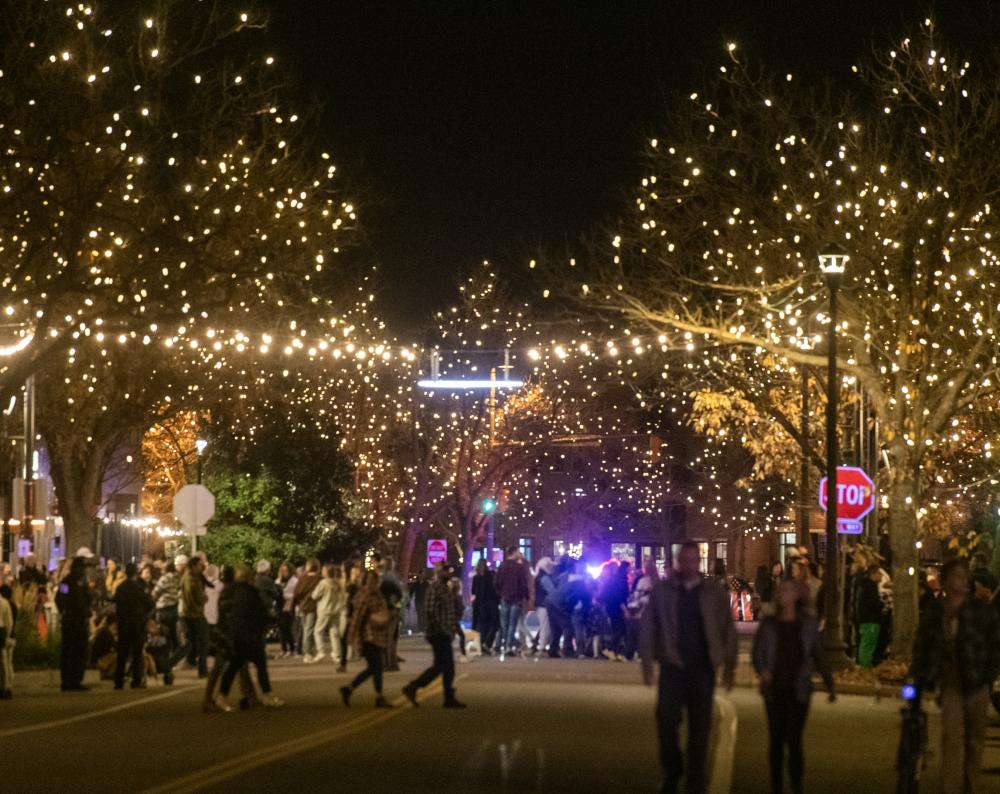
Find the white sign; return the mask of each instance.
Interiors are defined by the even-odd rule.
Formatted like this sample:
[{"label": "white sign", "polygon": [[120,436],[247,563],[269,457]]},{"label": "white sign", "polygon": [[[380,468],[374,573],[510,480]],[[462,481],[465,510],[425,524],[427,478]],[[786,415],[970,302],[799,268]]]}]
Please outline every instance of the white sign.
[{"label": "white sign", "polygon": [[213,495],[205,486],[198,484],[188,484],[181,488],[175,495],[173,501],[173,512],[175,516],[189,533],[200,535],[206,534],[205,525],[213,516],[215,511],[215,500]]}]

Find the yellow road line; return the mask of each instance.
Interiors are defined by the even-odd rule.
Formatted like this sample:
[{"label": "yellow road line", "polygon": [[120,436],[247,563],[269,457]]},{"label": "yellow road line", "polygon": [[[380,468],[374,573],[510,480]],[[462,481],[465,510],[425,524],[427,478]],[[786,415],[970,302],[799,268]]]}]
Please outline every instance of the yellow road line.
[{"label": "yellow road line", "polygon": [[[373,711],[335,727],[322,730],[260,750],[255,750],[202,769],[158,786],[144,790],[143,794],[184,794],[203,790],[231,779],[246,772],[360,732],[392,718],[405,710],[397,707],[406,701],[396,699],[397,709]],[[438,681],[418,693],[418,700],[422,701],[434,694],[439,693],[442,687]],[[466,676],[456,676],[456,682]]]}]

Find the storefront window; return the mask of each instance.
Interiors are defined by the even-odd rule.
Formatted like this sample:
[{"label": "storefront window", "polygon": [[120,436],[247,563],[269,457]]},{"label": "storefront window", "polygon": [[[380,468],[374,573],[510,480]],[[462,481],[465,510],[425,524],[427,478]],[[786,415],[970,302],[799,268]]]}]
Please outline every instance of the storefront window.
[{"label": "storefront window", "polygon": [[620,561],[627,561],[634,567],[636,563],[635,550],[635,544],[629,543],[611,543],[611,558]]},{"label": "storefront window", "polygon": [[[709,543],[698,542],[697,544],[699,553],[699,569],[704,574],[708,574],[709,570]],[[672,558],[676,560],[677,556],[681,549],[683,544],[672,544],[671,548]]]},{"label": "storefront window", "polygon": [[518,546],[521,553],[529,562],[533,561],[533,538],[527,537],[519,538]]},{"label": "storefront window", "polygon": [[664,577],[667,567],[666,550],[664,546],[658,545],[645,545],[640,547],[640,559],[637,564],[643,564],[647,558],[654,558],[656,565],[659,575]]},{"label": "storefront window", "polygon": [[574,559],[580,559],[583,555],[583,542],[574,543],[563,540],[553,540],[553,554],[556,559],[561,558],[564,554]]}]

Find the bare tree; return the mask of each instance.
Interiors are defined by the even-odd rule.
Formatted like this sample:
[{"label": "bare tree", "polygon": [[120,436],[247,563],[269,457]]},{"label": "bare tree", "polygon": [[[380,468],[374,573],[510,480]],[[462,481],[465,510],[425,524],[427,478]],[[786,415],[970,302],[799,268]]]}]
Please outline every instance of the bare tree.
[{"label": "bare tree", "polygon": [[996,62],[970,64],[938,41],[931,23],[890,50],[873,54],[848,95],[754,75],[734,56],[716,81],[674,113],[662,140],[650,141],[645,178],[632,215],[622,221],[586,290],[591,304],[624,318],[630,330],[669,350],[690,350],[698,365],[721,379],[770,378],[766,368],[726,372],[727,358],[739,363],[746,351],[782,370],[825,365],[826,289],[815,260],[819,250],[836,240],[852,255],[842,286],[839,371],[844,384],[859,384],[879,421],[889,462],[886,494],[894,573],[894,654],[909,655],[917,620],[917,514],[929,491],[928,462],[998,388],[997,231],[995,211],[1000,167],[992,153],[1000,134],[1000,89],[993,78]]}]

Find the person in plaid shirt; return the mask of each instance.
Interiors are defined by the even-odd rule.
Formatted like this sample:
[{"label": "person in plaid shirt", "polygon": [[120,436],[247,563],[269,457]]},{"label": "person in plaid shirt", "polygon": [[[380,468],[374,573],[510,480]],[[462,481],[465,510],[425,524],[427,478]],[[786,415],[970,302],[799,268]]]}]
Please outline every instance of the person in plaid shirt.
[{"label": "person in plaid shirt", "polygon": [[465,708],[465,704],[456,699],[453,685],[455,668],[452,644],[459,627],[459,600],[448,585],[453,571],[447,564],[441,563],[437,566],[436,579],[429,589],[426,598],[426,628],[425,635],[433,650],[433,664],[416,679],[403,688],[403,693],[413,705],[417,707],[416,692],[431,683],[440,675],[443,679],[445,708]]},{"label": "person in plaid shirt", "polygon": [[382,679],[384,667],[384,655],[389,642],[391,615],[389,606],[379,588],[379,575],[371,570],[365,572],[360,589],[354,599],[352,617],[348,632],[350,646],[359,650],[361,656],[366,660],[367,666],[349,685],[339,688],[345,706],[350,706],[350,700],[354,690],[371,676],[376,693],[375,708],[389,708],[393,707],[382,695]]}]

